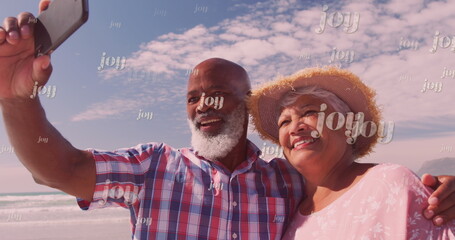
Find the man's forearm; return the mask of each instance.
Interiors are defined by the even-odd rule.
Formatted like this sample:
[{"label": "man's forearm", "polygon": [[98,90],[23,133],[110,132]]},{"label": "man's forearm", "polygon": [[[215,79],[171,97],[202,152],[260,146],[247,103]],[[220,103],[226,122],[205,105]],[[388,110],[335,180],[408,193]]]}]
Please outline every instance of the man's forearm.
[{"label": "man's forearm", "polygon": [[[39,86],[44,86],[49,79],[53,68],[48,55],[34,57],[34,22],[29,20],[36,18],[30,13],[22,12],[16,17],[6,17],[0,29],[0,105],[9,138],[19,159],[32,174],[36,182],[42,184],[57,188],[68,193],[88,200],[92,199],[96,178],[95,162],[91,153],[74,148],[48,121],[38,98],[31,99],[32,90]],[[40,8],[41,12],[49,5],[49,1],[42,1]]]},{"label": "man's forearm", "polygon": [[58,188],[59,183],[69,181],[75,164],[78,158],[81,153],[68,142],[49,122],[46,117],[45,112],[38,99],[25,100],[4,100],[0,101],[4,120],[8,135],[11,142],[19,159],[32,174],[37,183],[44,184],[49,186]]}]

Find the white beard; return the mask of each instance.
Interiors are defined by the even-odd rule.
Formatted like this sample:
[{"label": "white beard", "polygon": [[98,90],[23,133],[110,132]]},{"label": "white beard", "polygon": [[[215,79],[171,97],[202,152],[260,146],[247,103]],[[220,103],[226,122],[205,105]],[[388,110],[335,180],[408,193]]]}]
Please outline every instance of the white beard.
[{"label": "white beard", "polygon": [[[222,128],[219,134],[211,136],[199,130],[196,126],[197,118],[192,121],[187,118],[192,134],[191,145],[198,155],[210,160],[218,160],[226,156],[238,143],[243,133],[243,128],[245,121],[245,106],[241,103],[231,114],[224,116],[216,115],[224,118],[225,124]],[[198,117],[204,116],[203,114]]]}]

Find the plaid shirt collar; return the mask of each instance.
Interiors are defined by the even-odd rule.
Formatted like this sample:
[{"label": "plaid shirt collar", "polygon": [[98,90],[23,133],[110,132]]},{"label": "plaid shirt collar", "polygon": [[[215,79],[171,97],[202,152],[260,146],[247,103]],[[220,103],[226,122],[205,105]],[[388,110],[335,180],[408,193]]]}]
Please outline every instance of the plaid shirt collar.
[{"label": "plaid shirt collar", "polygon": [[[253,164],[253,163],[257,161],[257,160],[261,154],[261,150],[252,142],[248,139],[246,139],[247,141],[246,145],[247,143],[246,159],[240,163],[232,173],[234,175],[241,174],[249,170]],[[228,171],[225,166],[224,166],[217,161],[210,160],[205,158],[204,157],[197,154],[197,150],[196,152],[192,146],[189,150],[193,153],[193,157],[190,156],[189,159],[195,164],[200,166],[201,161],[205,161],[206,162],[212,166],[212,168],[216,166],[219,170]]]}]

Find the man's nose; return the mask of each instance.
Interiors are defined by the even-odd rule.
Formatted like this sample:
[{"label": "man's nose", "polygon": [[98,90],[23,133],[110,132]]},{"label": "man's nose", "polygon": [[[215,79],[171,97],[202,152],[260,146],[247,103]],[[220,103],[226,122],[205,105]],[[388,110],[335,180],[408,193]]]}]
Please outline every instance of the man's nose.
[{"label": "man's nose", "polygon": [[205,93],[204,92],[199,100],[197,109],[199,113],[206,112],[210,109],[211,110],[218,110],[222,108],[223,107],[224,99],[223,97],[214,97],[205,95]]},{"label": "man's nose", "polygon": [[205,95],[205,93],[204,92],[199,100],[197,109],[198,113],[203,113],[209,111],[210,108],[215,109],[213,105],[214,104],[208,104],[208,100],[207,99],[211,97]]},{"label": "man's nose", "polygon": [[212,107],[207,105],[207,103],[206,105],[204,99],[200,98],[202,99],[199,102],[199,104],[197,108],[198,113],[203,113],[208,111],[208,110]]}]

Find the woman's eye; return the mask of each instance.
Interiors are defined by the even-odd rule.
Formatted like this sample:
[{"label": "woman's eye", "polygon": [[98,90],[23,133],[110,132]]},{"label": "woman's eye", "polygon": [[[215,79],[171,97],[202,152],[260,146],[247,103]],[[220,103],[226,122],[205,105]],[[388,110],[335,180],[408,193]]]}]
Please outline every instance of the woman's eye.
[{"label": "woman's eye", "polygon": [[312,116],[318,113],[317,111],[311,110],[306,112],[305,112],[303,116]]},{"label": "woman's eye", "polygon": [[289,120],[286,120],[282,121],[278,124],[279,128],[280,128],[286,125],[290,122]]}]

